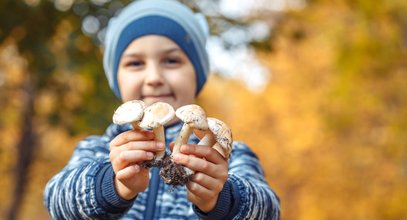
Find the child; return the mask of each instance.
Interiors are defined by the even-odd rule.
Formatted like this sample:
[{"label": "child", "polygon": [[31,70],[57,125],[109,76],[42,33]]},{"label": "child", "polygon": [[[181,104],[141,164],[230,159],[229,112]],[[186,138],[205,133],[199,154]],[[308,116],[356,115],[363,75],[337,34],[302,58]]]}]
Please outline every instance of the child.
[{"label": "child", "polygon": [[[169,144],[175,140],[182,126],[180,121],[174,119],[165,127],[166,143],[156,143],[153,132],[132,130],[131,125],[110,125],[103,136],[90,136],[79,143],[65,168],[50,180],[45,189],[45,205],[53,219],[279,219],[280,209],[278,198],[268,185],[264,177],[262,169],[255,154],[243,143],[234,142],[229,162],[210,146],[195,145],[199,140],[192,135],[187,145],[181,146],[181,153],[174,155],[175,161],[195,171],[191,181],[184,187],[178,187],[173,190],[159,176],[157,168],[146,169],[138,166],[144,161],[153,159],[154,153],[166,148],[169,154]],[[187,7],[173,0],[140,0],[130,4],[111,20],[107,29],[104,52],[104,68],[110,86],[114,92],[123,102],[136,99],[144,101],[147,106],[158,101],[167,102],[176,109],[184,105],[192,104],[205,83],[209,67],[205,44],[207,33],[207,24],[203,17],[195,14]]]}]

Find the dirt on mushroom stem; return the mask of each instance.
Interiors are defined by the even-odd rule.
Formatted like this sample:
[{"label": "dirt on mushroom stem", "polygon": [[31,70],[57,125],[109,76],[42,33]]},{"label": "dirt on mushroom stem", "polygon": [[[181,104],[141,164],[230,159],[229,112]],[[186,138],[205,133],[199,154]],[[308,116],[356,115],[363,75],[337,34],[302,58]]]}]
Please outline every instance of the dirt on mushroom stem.
[{"label": "dirt on mushroom stem", "polygon": [[163,165],[161,169],[159,174],[166,184],[167,184],[174,187],[186,185],[191,179],[192,177],[192,173],[187,172],[187,171],[184,166],[174,162],[171,158],[171,157],[168,156],[163,159]]},{"label": "dirt on mushroom stem", "polygon": [[[206,130],[208,126],[205,112],[200,106],[193,104],[189,104],[181,107],[176,110],[175,114],[184,124],[181,129],[180,133],[175,142],[173,149],[172,154],[178,153],[181,146],[182,145],[187,143],[189,137],[194,129],[201,129]],[[170,156],[169,160],[167,157],[164,161],[163,167],[161,168],[160,175],[166,183],[175,187],[176,186],[185,185],[191,178],[194,173],[195,172],[182,165],[175,163]]]},{"label": "dirt on mushroom stem", "polygon": [[165,154],[163,159],[159,160],[157,160],[155,156],[153,159],[142,162],[140,165],[141,168],[150,168],[155,167],[162,168],[164,165],[164,160],[170,157],[166,154]]},{"label": "dirt on mushroom stem", "polygon": [[182,186],[186,185],[191,179],[193,174],[193,173],[186,169],[183,165],[176,163],[172,160],[171,156],[166,153],[163,159],[159,160],[154,159],[146,161],[145,161],[139,165],[143,168],[149,168],[156,167],[160,168],[160,172],[159,173],[160,177],[164,180],[165,183],[173,187]]}]

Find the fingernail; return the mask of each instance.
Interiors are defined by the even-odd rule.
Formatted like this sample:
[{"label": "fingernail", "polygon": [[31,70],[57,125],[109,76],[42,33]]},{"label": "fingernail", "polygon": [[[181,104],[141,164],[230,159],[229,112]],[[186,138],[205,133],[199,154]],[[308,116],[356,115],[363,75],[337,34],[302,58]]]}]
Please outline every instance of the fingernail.
[{"label": "fingernail", "polygon": [[157,142],[156,146],[158,147],[156,148],[163,149],[165,148],[165,144],[161,142]]},{"label": "fingernail", "polygon": [[147,153],[147,158],[150,159],[152,159],[154,156],[155,155],[151,152],[147,152],[146,155]]},{"label": "fingernail", "polygon": [[181,148],[181,150],[182,152],[186,152],[190,151],[191,147],[190,149],[190,146],[186,145],[182,145]]}]

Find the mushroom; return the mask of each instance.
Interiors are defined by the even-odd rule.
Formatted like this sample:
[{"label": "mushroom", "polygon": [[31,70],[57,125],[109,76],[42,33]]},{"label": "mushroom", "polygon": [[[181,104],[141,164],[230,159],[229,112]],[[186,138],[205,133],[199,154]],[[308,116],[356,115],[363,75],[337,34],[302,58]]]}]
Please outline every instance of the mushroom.
[{"label": "mushroom", "polygon": [[208,124],[205,111],[199,106],[194,104],[189,104],[191,105],[187,105],[183,106],[176,110],[175,114],[180,120],[184,122],[183,126],[182,127],[180,133],[175,142],[172,153],[173,154],[180,152],[180,149],[181,145],[186,144],[194,128],[203,131],[208,129]]},{"label": "mushroom", "polygon": [[[205,112],[200,106],[193,104],[189,104],[181,107],[177,109],[175,113],[178,118],[184,123],[178,136],[175,142],[171,156],[179,152],[180,152],[180,147],[184,144],[186,144],[191,134],[194,129],[204,130],[208,129],[208,125]],[[184,185],[189,181],[191,177],[194,172],[188,168],[176,163],[172,160],[165,160],[163,166],[160,171],[160,175],[164,181],[166,183],[173,186]]]},{"label": "mushroom", "polygon": [[145,106],[144,102],[139,100],[132,100],[124,103],[119,106],[115,111],[113,117],[113,123],[121,125],[124,124],[131,123],[133,127],[133,129],[139,129],[139,123],[143,117]]},{"label": "mushroom", "polygon": [[[139,124],[141,128],[148,130],[153,130],[156,140],[165,144],[164,125],[168,122],[174,118],[175,113],[174,109],[171,105],[164,102],[157,102],[145,108],[143,118]],[[156,162],[152,165],[161,166],[162,162],[166,152],[165,149],[163,151],[157,152],[153,160]]]},{"label": "mushroom", "polygon": [[202,137],[199,143],[197,144],[202,145],[214,146],[212,147],[219,152],[224,158],[229,159],[230,154],[231,150],[232,138],[232,133],[228,126],[222,121],[218,119],[210,117],[208,117],[207,120],[209,129],[205,131],[201,132],[195,132],[198,137],[200,136]]}]

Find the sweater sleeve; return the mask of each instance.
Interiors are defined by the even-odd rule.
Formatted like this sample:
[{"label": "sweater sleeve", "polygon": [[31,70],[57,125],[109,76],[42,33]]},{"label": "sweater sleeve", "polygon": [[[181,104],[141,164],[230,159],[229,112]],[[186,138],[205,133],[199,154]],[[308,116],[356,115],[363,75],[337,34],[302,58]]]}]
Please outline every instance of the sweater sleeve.
[{"label": "sweater sleeve", "polygon": [[276,220],[280,219],[280,203],[279,199],[275,193],[270,187],[265,179],[263,170],[257,157],[250,149],[250,148],[241,142],[234,143],[230,161],[229,162],[229,173],[228,182],[230,182],[232,187],[232,197],[234,201],[228,216],[224,219],[265,219]]},{"label": "sweater sleeve", "polygon": [[197,207],[193,205],[193,209],[200,219],[233,219],[237,220],[244,219],[261,219],[280,220],[280,204],[279,199],[265,180],[264,174],[257,156],[251,151],[249,147],[242,143],[236,141],[233,145],[231,156],[229,163],[229,177],[223,189],[220,194],[216,205],[214,209],[208,213],[204,213]]},{"label": "sweater sleeve", "polygon": [[229,181],[226,181],[226,182],[222,190],[219,195],[216,205],[213,210],[207,213],[206,213],[202,211],[195,205],[193,205],[193,209],[196,215],[202,220],[216,220],[227,219],[226,216],[228,216],[230,212],[230,211],[234,206],[233,204],[234,200],[232,197],[231,187]]},{"label": "sweater sleeve", "polygon": [[110,165],[109,156],[108,141],[106,137],[92,136],[82,141],[81,141],[75,149],[71,158],[65,168],[51,179],[46,185],[44,193],[44,203],[53,219],[119,219],[127,209],[131,206],[132,202],[130,201],[121,200],[114,195],[114,187],[106,188],[110,180],[113,186],[113,172]]}]

